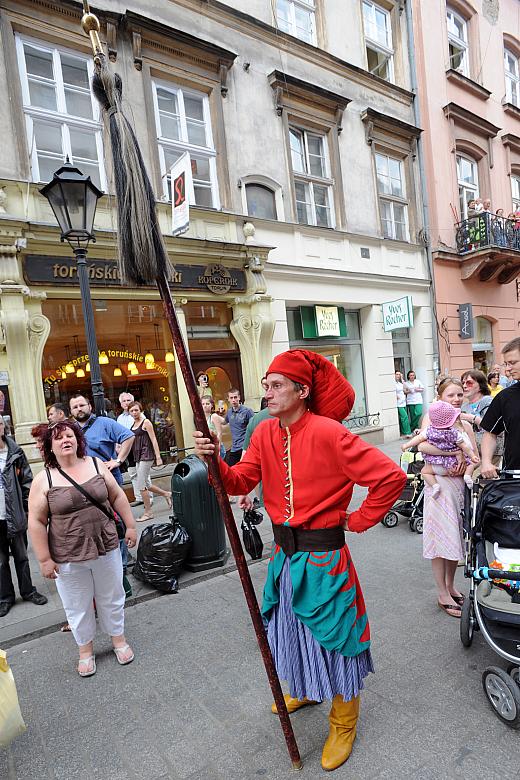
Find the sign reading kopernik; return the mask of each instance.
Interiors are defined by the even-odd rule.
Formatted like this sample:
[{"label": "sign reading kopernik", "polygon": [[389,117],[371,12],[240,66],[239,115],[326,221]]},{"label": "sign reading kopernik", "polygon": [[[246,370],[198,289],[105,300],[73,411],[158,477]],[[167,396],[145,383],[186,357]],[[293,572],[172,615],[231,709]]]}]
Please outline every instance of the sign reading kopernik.
[{"label": "sign reading kopernik", "polygon": [[[230,291],[242,292],[246,290],[246,279],[244,271],[240,269],[228,268],[218,262],[206,266],[178,265],[173,269],[170,285],[173,292],[177,289],[188,290],[209,290],[213,293],[223,295]],[[23,259],[24,276],[28,284],[36,284],[62,286],[78,286],[77,268],[74,259],[29,255]],[[87,265],[91,287],[121,287],[118,265],[116,261],[97,260],[88,258]]]},{"label": "sign reading kopernik", "polygon": [[189,228],[189,204],[191,195],[193,188],[191,170],[191,162],[189,153],[185,152],[178,159],[171,168],[172,204],[172,235],[177,236],[186,232]]},{"label": "sign reading kopernik", "polygon": [[406,296],[400,299],[382,304],[383,318],[383,327],[385,332],[391,331],[396,329],[413,327],[414,322],[413,317],[413,308],[411,296]]}]

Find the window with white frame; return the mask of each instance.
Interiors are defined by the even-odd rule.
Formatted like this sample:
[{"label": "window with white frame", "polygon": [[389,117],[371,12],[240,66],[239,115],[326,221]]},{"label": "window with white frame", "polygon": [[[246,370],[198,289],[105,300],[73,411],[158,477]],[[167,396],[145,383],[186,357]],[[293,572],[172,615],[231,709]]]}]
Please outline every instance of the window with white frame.
[{"label": "window with white frame", "polygon": [[512,210],[514,212],[520,211],[520,176],[512,175],[511,178],[512,200],[513,207]]},{"label": "window with white frame", "polygon": [[282,30],[294,36],[316,46],[315,0],[277,0],[276,5],[276,18],[277,26]]},{"label": "window with white frame", "polygon": [[363,0],[363,17],[368,71],[388,81],[393,81],[394,77],[393,57],[394,53],[392,38],[391,16],[390,12],[370,0]]},{"label": "window with white frame", "polygon": [[511,51],[504,49],[504,62],[506,89],[506,101],[520,108],[520,83],[519,60]]},{"label": "window with white frame", "polygon": [[216,166],[216,151],[213,144],[208,95],[160,82],[153,82],[153,89],[158,145],[164,195],[166,199],[171,199],[170,171],[172,166],[184,152],[189,152],[190,156],[193,184],[192,198],[195,205],[213,208],[219,208]]},{"label": "window with white frame", "polygon": [[449,67],[468,77],[469,77],[469,55],[468,32],[468,26],[467,21],[453,10],[448,8],[447,11],[447,24],[449,55]]},{"label": "window with white frame", "polygon": [[383,235],[388,238],[404,241],[408,241],[408,202],[406,196],[406,190],[403,161],[383,153],[377,152],[375,156],[379,204]]},{"label": "window with white frame", "polygon": [[477,162],[468,157],[461,155],[457,155],[456,160],[459,197],[459,204],[461,219],[468,219],[468,204],[472,201],[479,197],[478,168]]},{"label": "window with white frame", "polygon": [[93,74],[92,59],[70,51],[17,36],[16,44],[33,181],[46,182],[51,180],[54,172],[63,165],[66,157],[101,189],[106,189],[101,128],[97,104],[90,90],[90,79]]},{"label": "window with white frame", "polygon": [[291,156],[296,205],[296,210],[298,223],[327,227],[334,227],[334,221],[332,183],[330,171],[327,148],[326,137],[313,132],[294,127],[290,127],[289,131]]}]

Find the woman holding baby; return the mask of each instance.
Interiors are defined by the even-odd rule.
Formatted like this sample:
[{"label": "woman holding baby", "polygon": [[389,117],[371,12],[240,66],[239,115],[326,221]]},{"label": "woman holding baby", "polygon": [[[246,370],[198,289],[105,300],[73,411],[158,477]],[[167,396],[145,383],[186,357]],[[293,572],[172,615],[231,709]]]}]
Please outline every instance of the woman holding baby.
[{"label": "woman holding baby", "polygon": [[[457,410],[457,415],[446,416],[446,421],[451,423],[451,427],[456,427],[464,440],[472,445],[471,455],[465,453],[457,446],[450,452],[456,456],[456,464],[450,469],[432,469],[434,475],[429,485],[425,477],[423,544],[423,557],[432,561],[432,568],[437,594],[439,608],[452,617],[460,618],[464,597],[455,586],[454,580],[458,562],[463,558],[462,519],[465,486],[463,475],[468,475],[468,459],[474,461],[478,451],[472,426],[469,422],[460,419],[460,411],[463,401],[464,392],[461,381],[447,376],[438,386],[438,400],[444,402]],[[448,452],[424,440],[419,446],[420,451],[427,455],[446,457]],[[425,431],[432,425],[427,413],[423,418],[421,430]]]}]

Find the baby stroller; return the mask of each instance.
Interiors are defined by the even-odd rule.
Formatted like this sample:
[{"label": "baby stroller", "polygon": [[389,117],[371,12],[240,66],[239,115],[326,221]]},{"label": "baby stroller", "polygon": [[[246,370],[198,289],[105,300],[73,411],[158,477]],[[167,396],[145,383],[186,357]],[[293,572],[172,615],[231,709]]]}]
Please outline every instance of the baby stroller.
[{"label": "baby stroller", "polygon": [[407,474],[407,481],[398,502],[386,514],[380,522],[389,529],[398,525],[399,515],[408,518],[410,530],[422,534],[423,530],[423,512],[424,482],[420,472],[424,464],[422,454],[414,449],[403,453],[400,462],[401,467]]},{"label": "baby stroller", "polygon": [[468,491],[464,520],[465,556],[464,574],[470,581],[470,592],[463,605],[460,626],[460,637],[463,645],[468,648],[472,643],[475,631],[480,630],[486,642],[497,655],[509,662],[506,672],[498,666],[490,666],[483,672],[482,679],[484,691],[497,716],[510,727],[519,729],[520,723],[520,562],[520,544],[520,471],[502,471],[499,480],[485,480],[474,484],[470,500]]}]

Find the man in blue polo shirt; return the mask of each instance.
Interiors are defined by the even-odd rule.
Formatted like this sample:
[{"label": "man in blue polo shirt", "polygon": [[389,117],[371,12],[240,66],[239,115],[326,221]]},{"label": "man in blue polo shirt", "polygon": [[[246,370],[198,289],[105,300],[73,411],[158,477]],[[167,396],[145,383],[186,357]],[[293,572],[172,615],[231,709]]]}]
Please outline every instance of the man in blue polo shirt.
[{"label": "man in blue polo shirt", "polygon": [[[132,447],[134,436],[131,431],[110,418],[105,416],[96,417],[93,413],[91,404],[84,395],[76,395],[71,398],[69,403],[71,416],[77,421],[83,430],[87,444],[87,454],[102,459],[120,486],[124,483],[119,467],[127,457]],[[122,445],[116,453],[116,444]]]},{"label": "man in blue polo shirt", "polygon": [[242,451],[245,435],[249,420],[253,417],[253,411],[249,408],[242,405],[240,399],[240,391],[234,388],[228,391],[228,400],[230,405],[225,417],[225,424],[229,424],[231,433],[232,443],[231,449],[227,454],[226,461],[229,466],[233,466],[240,461],[242,455]]}]

